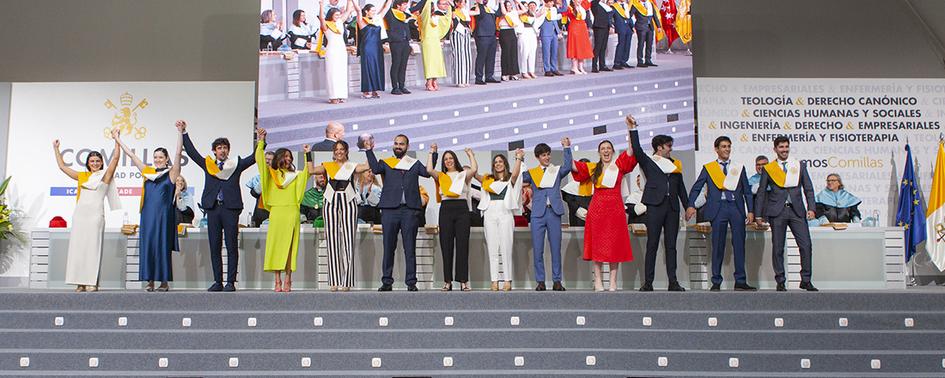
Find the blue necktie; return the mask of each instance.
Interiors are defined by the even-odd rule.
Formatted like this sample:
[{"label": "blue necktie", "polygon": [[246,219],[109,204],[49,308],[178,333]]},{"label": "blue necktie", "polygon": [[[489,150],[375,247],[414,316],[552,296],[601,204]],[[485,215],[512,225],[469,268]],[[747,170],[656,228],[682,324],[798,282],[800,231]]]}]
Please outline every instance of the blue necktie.
[{"label": "blue necktie", "polygon": [[[222,185],[217,195],[216,198],[217,201],[222,203],[223,201],[223,196]],[[217,165],[220,170],[222,170],[223,166],[223,162],[218,160]]]},{"label": "blue necktie", "polygon": [[[723,189],[723,195],[725,200],[728,201],[734,201],[734,198],[731,192],[727,190]],[[728,171],[727,167],[729,164],[729,162],[725,161],[727,162],[722,162],[721,164],[723,168],[723,172],[727,177]]]},{"label": "blue necktie", "polygon": [[[788,163],[785,161],[781,163],[784,173],[786,174],[788,170],[786,164]],[[789,192],[788,195],[786,197],[786,204],[790,204],[792,203]]]}]

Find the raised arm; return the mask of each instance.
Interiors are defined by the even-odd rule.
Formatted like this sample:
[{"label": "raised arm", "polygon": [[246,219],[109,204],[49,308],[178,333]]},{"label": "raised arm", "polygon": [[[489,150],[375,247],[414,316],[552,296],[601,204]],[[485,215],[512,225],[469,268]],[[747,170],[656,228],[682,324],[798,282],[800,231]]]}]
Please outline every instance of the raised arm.
[{"label": "raised arm", "polygon": [[639,138],[639,134],[637,128],[637,122],[629,113],[625,119],[625,122],[628,128],[630,144],[630,147],[639,164],[645,164],[648,158],[640,144]]},{"label": "raised arm", "polygon": [[112,132],[112,137],[115,141],[114,149],[110,160],[107,167],[103,181],[106,184],[110,184],[112,180],[120,159],[120,146],[118,142],[118,135],[120,130],[116,128]]},{"label": "raised arm", "polygon": [[366,171],[371,170],[370,166],[366,163],[361,163],[357,164],[354,170],[355,173],[358,174],[362,173]]},{"label": "raised arm", "polygon": [[478,163],[472,149],[467,147],[464,150],[466,154],[470,161],[469,169],[466,169],[466,183],[468,184],[473,178],[477,176],[478,170]]},{"label": "raised arm", "polygon": [[196,149],[193,144],[186,129],[186,123],[184,123],[181,129],[183,142],[184,150],[190,159],[202,169],[206,170],[205,161]]},{"label": "raised arm", "polygon": [[427,174],[433,177],[438,177],[438,171],[436,170],[434,165],[436,160],[434,157],[437,153],[437,145],[438,144],[434,143],[430,145],[430,152],[427,156],[426,164],[425,165]]},{"label": "raised arm", "polygon": [[176,185],[177,178],[180,176],[182,160],[182,133],[184,121],[179,120],[175,124],[178,131],[177,138],[176,149],[175,154],[173,159],[173,163],[170,168],[169,175],[169,179]]},{"label": "raised arm", "polygon": [[358,9],[356,4],[350,4],[355,8],[356,12],[356,17],[357,21],[358,29],[360,29],[366,26],[367,24],[363,17],[363,13]]},{"label": "raised arm", "polygon": [[566,137],[562,139],[563,155],[563,162],[561,168],[558,173],[559,179],[565,178],[571,171],[573,167],[573,161],[571,147],[571,143],[570,138]]},{"label": "raised arm", "polygon": [[324,14],[324,0],[319,0],[318,17],[319,23],[319,27],[322,33],[324,33],[327,31],[327,27],[325,23]]},{"label": "raised arm", "polygon": [[392,6],[392,0],[385,0],[385,1],[378,12],[377,15],[383,18],[387,13],[390,9]]},{"label": "raised arm", "polygon": [[374,145],[373,140],[370,140],[365,143],[365,151],[369,166],[373,173],[378,175],[382,175],[386,173],[386,171],[382,165],[378,161],[373,151]]},{"label": "raised arm", "polygon": [[74,180],[78,180],[78,172],[66,166],[65,162],[60,151],[60,141],[57,139],[53,141],[53,145],[55,156],[59,169],[68,176]]},{"label": "raised arm", "polygon": [[147,167],[137,155],[126,145],[120,140],[120,133],[116,133],[114,137],[115,142],[120,146],[122,152],[130,157],[133,163],[142,174]]},{"label": "raised arm", "polygon": [[517,149],[515,152],[515,159],[516,161],[513,168],[511,173],[510,182],[516,182],[521,172],[522,165],[524,160],[525,153],[523,149]]}]

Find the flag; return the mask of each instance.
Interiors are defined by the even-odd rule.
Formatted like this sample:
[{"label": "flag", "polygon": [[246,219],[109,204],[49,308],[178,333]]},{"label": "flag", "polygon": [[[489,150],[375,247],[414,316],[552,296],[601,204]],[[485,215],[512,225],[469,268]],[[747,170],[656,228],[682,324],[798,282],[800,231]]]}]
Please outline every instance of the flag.
[{"label": "flag", "polygon": [[[924,205],[915,182],[915,176],[910,145],[906,144],[907,157],[902,180],[900,184],[899,202],[896,220],[896,225],[904,228],[905,261],[908,262],[916,251],[916,246],[926,240],[926,221],[925,217],[926,213]],[[933,183],[933,191],[935,187]]]},{"label": "flag", "polygon": [[660,12],[662,31],[668,41],[668,46],[672,46],[673,42],[679,37],[675,29],[675,21],[677,14],[677,10],[675,0],[663,0],[660,7]]},{"label": "flag", "polygon": [[944,141],[939,141],[939,145],[934,168],[931,191],[929,197],[929,205],[926,215],[927,242],[926,246],[932,261],[939,270],[945,270],[945,148],[943,148]]}]

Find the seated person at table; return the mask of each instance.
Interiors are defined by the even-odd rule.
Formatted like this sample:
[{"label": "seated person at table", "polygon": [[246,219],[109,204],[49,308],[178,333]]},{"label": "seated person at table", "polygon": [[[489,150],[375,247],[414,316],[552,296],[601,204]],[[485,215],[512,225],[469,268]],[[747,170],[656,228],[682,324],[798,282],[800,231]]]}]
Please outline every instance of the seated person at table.
[{"label": "seated person at table", "polygon": [[283,44],[283,40],[288,36],[283,31],[283,26],[282,22],[277,20],[275,13],[270,9],[262,12],[260,16],[260,50],[268,50],[275,51]]},{"label": "seated person at table", "polygon": [[646,205],[642,203],[642,199],[643,187],[641,175],[639,173],[639,169],[635,178],[636,184],[634,188],[629,189],[629,194],[625,201],[625,211],[628,217],[628,224],[646,224]]},{"label": "seated person at table", "polygon": [[314,220],[321,217],[324,203],[324,195],[327,185],[327,177],[323,174],[313,174],[315,177],[315,185],[304,193],[304,197],[300,206],[300,213],[305,216],[307,222],[314,222]]},{"label": "seated person at table", "polygon": [[820,225],[828,223],[859,223],[861,220],[861,215],[857,207],[862,201],[852,194],[845,190],[840,175],[833,173],[827,176],[826,183],[827,187],[815,196],[816,206],[816,213],[817,219],[810,221],[812,225]]},{"label": "seated person at table", "polygon": [[176,210],[176,223],[179,224],[183,223],[188,224],[192,224],[195,216],[193,195],[187,191],[187,185],[186,181],[182,175],[179,175],[176,182],[174,202]]},{"label": "seated person at table", "polygon": [[381,191],[381,187],[376,181],[375,174],[369,170],[360,174],[356,191],[361,198],[361,202],[358,206],[358,219],[360,223],[381,224],[381,216],[380,209],[377,207],[380,201]]}]

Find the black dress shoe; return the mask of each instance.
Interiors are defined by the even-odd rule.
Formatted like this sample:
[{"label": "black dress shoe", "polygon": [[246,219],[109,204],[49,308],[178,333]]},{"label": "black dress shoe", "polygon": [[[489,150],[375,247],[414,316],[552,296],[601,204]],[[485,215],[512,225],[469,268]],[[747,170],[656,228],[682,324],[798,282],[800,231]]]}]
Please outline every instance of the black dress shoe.
[{"label": "black dress shoe", "polygon": [[405,94],[410,94],[413,93],[406,88],[400,88],[402,93]]},{"label": "black dress shoe", "polygon": [[414,284],[409,284],[411,285],[407,285],[407,291],[419,291],[416,285]]},{"label": "black dress shoe", "polygon": [[721,287],[720,283],[713,283],[710,289],[710,291],[720,291]]},{"label": "black dress shoe", "polygon": [[734,287],[735,292],[736,291],[757,291],[757,288],[751,286],[746,283],[736,283]]},{"label": "black dress shoe", "polygon": [[820,291],[809,282],[802,282],[800,285],[800,289],[802,289],[811,292],[815,292]]},{"label": "black dress shoe", "polygon": [[554,75],[559,76],[564,76],[564,74],[559,72],[560,71],[553,71]]},{"label": "black dress shoe", "polygon": [[654,290],[651,282],[645,282],[639,289],[639,291],[644,292],[651,292]]},{"label": "black dress shoe", "polygon": [[486,85],[486,82],[481,80],[476,80],[475,83],[477,85]]},{"label": "black dress shoe", "polygon": [[233,282],[229,282],[223,287],[223,291],[226,292],[235,292],[236,290],[235,285]]},{"label": "black dress shoe", "polygon": [[787,290],[784,283],[777,283],[776,290],[782,292],[787,291]]},{"label": "black dress shoe", "polygon": [[485,80],[486,83],[501,83],[500,81],[493,78],[490,78]]},{"label": "black dress shoe", "polygon": [[609,72],[614,71],[611,69],[606,67],[602,67],[601,69],[600,67],[600,71]]},{"label": "black dress shoe", "polygon": [[391,92],[392,95],[402,95],[403,93],[400,88],[394,88]]},{"label": "black dress shoe", "polygon": [[210,292],[218,292],[223,291],[223,286],[221,282],[216,282],[210,287],[209,287],[207,291]]},{"label": "black dress shoe", "polygon": [[668,287],[668,291],[683,292],[686,290],[684,288],[680,286],[678,282],[671,282]]},{"label": "black dress shoe", "polygon": [[554,73],[550,71],[546,71],[544,74],[544,76],[548,77],[552,77],[556,75]]},{"label": "black dress shoe", "polygon": [[563,286],[560,281],[555,281],[553,284],[553,291],[566,291],[566,290]]},{"label": "black dress shoe", "polygon": [[637,67],[644,68],[649,67],[645,64],[643,63],[639,63],[635,66]]},{"label": "black dress shoe", "polygon": [[593,68],[591,72],[593,73],[597,73],[601,72],[596,68]]},{"label": "black dress shoe", "polygon": [[388,284],[382,284],[378,289],[379,292],[392,291],[392,285]]},{"label": "black dress shoe", "polygon": [[651,67],[657,67],[659,66],[651,62],[647,62],[646,64],[645,62],[646,66]]},{"label": "black dress shoe", "polygon": [[625,68],[621,65],[616,65],[614,66],[613,66],[612,70],[621,70]]},{"label": "black dress shoe", "polygon": [[536,287],[535,290],[538,291],[546,291],[546,287],[544,282],[538,282]]}]

